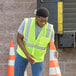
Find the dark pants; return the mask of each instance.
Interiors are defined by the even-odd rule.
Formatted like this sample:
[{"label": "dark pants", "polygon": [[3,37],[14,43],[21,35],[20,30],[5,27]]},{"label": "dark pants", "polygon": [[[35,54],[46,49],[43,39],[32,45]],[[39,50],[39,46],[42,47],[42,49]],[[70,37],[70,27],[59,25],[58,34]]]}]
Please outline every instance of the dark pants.
[{"label": "dark pants", "polygon": [[[28,60],[22,57],[18,54],[16,54],[15,63],[15,68],[14,69],[15,73],[14,71],[14,76],[24,76],[24,73],[28,63]],[[39,63],[31,64],[32,73],[32,76],[42,76],[43,64],[43,62],[37,62]],[[28,76],[28,75],[27,74],[27,76]]]}]

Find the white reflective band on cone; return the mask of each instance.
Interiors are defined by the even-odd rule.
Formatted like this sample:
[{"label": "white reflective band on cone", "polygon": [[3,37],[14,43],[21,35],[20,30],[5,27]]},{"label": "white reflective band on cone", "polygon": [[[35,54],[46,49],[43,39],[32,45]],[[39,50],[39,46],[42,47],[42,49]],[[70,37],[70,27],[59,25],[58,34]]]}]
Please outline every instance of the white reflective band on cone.
[{"label": "white reflective band on cone", "polygon": [[54,50],[50,50],[50,60],[57,60],[57,58],[55,58],[55,51]]},{"label": "white reflective band on cone", "polygon": [[52,74],[60,74],[60,70],[59,67],[54,67],[56,68],[49,68],[49,72],[50,76]]},{"label": "white reflective band on cone", "polygon": [[9,60],[8,63],[8,65],[14,65],[15,60]]},{"label": "white reflective band on cone", "polygon": [[27,76],[27,72],[28,71],[24,72],[24,76]]},{"label": "white reflective band on cone", "polygon": [[11,47],[10,50],[9,55],[15,55],[14,47]]}]

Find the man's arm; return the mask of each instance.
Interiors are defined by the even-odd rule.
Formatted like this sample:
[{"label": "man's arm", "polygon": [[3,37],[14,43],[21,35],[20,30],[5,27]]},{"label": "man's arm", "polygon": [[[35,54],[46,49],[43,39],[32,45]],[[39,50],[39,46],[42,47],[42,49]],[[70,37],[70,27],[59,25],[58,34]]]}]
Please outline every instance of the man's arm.
[{"label": "man's arm", "polygon": [[23,40],[24,36],[19,33],[18,32],[17,38],[17,42],[20,47],[26,56],[29,62],[34,63],[36,62],[31,58],[35,58],[33,56],[28,53],[23,43]]},{"label": "man's arm", "polygon": [[23,38],[24,38],[23,34],[25,23],[25,21],[23,21],[20,26],[18,30],[17,38],[17,42],[20,47],[26,56],[29,62],[30,61],[32,63],[36,62],[31,58],[35,58],[33,56],[28,53],[23,43]]},{"label": "man's arm", "polygon": [[25,54],[26,56],[27,54],[27,53],[22,40],[23,40],[24,36],[19,33],[17,35],[17,42],[18,44]]},{"label": "man's arm", "polygon": [[53,46],[55,49],[56,50],[54,54],[55,57],[58,58],[58,52],[55,47],[54,41],[56,40],[54,40],[55,34],[54,29],[53,29],[50,42],[49,45],[49,49]]}]

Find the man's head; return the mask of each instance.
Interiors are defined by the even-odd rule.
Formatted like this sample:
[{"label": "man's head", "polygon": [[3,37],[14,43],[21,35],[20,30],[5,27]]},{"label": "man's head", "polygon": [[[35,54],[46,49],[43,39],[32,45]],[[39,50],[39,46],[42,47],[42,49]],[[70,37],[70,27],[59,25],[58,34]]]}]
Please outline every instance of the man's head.
[{"label": "man's head", "polygon": [[41,7],[37,10],[36,15],[36,23],[40,26],[41,26],[45,25],[48,21],[49,12],[47,8],[43,7]]}]

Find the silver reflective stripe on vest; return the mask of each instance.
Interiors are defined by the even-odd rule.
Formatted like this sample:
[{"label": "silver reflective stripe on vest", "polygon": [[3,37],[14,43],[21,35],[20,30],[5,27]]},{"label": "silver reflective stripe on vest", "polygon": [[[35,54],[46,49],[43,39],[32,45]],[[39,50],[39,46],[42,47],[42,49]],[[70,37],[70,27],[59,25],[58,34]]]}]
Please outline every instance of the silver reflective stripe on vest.
[{"label": "silver reflective stripe on vest", "polygon": [[26,30],[25,37],[25,42],[27,42],[28,36],[29,31],[31,23],[31,18],[29,18],[28,21]]},{"label": "silver reflective stripe on vest", "polygon": [[49,37],[49,33],[50,35],[51,28],[50,24],[48,24],[46,35],[46,37]]},{"label": "silver reflective stripe on vest", "polygon": [[26,43],[27,46],[32,48],[36,48],[41,50],[45,50],[46,48],[45,47],[41,47],[36,45]]}]

